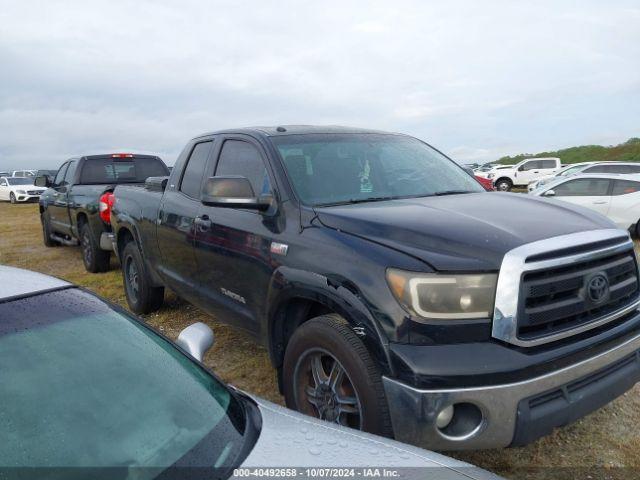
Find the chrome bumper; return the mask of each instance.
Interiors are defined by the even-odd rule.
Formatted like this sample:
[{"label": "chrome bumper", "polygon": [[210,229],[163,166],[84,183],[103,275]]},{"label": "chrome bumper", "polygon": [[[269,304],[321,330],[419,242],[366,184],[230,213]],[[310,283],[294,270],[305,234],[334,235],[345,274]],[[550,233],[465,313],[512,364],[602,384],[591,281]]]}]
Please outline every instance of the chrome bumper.
[{"label": "chrome bumper", "polygon": [[[387,377],[382,378],[389,406],[396,440],[435,450],[452,450],[498,448],[510,446],[513,442],[516,431],[519,402],[546,392],[553,391],[602,370],[628,357],[635,355],[635,360],[630,360],[635,373],[640,372],[640,333],[613,348],[581,362],[535,378],[515,383],[492,386],[443,390],[423,390],[414,388]],[[468,403],[477,407],[482,414],[482,420],[477,427],[467,435],[454,437],[444,434],[436,425],[436,417],[445,407],[460,403]]]}]

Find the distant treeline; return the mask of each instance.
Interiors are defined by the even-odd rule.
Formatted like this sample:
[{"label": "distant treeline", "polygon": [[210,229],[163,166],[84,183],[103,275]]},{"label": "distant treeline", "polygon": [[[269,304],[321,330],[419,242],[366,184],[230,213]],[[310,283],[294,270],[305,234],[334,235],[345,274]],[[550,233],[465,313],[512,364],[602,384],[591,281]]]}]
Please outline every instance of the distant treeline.
[{"label": "distant treeline", "polygon": [[499,159],[497,163],[506,164],[514,164],[526,158],[545,157],[557,157],[561,159],[562,164],[597,161],[640,161],[640,138],[635,137],[621,144],[614,146],[608,146],[590,145],[567,148],[555,151],[544,152],[533,154],[521,154],[514,156],[506,156]]}]

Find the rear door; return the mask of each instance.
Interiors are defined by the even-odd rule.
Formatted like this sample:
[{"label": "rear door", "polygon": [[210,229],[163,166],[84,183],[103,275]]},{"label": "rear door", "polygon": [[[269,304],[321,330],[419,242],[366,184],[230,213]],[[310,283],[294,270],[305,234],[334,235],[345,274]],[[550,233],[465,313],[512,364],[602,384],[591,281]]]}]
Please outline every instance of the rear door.
[{"label": "rear door", "polygon": [[5,201],[9,200],[9,187],[8,182],[6,178],[0,178],[0,200]]},{"label": "rear door", "polygon": [[540,160],[538,173],[534,175],[536,175],[535,179],[541,178],[546,176],[553,175],[559,168],[557,161],[553,160]]},{"label": "rear door", "polygon": [[640,219],[640,182],[636,181],[619,179],[614,181],[610,206],[608,214],[609,218],[616,223],[617,226],[624,229],[628,229],[631,225],[636,225]]},{"label": "rear door", "polygon": [[70,162],[65,162],[58,171],[54,179],[51,189],[47,195],[47,210],[52,230],[61,233],[67,233],[65,229],[67,224],[66,219],[68,215],[66,208],[66,196],[67,188],[64,182],[66,173]]},{"label": "rear door", "polygon": [[611,201],[611,191],[612,181],[605,178],[580,178],[576,179],[571,179],[552,188],[555,193],[555,198],[589,208],[604,215],[607,215]]},{"label": "rear door", "polygon": [[[200,226],[196,232],[196,258],[198,266],[198,284],[207,287],[206,294],[209,308],[224,316],[225,321],[254,332],[259,333],[259,319],[263,311],[270,280],[275,266],[272,260],[270,250],[272,241],[278,237],[274,218],[255,211],[239,208],[222,208],[201,205],[198,218],[208,222],[208,226]],[[246,136],[225,136],[223,140],[215,167],[208,176],[237,175],[248,178],[256,196],[275,192],[271,186],[275,184],[267,162],[266,154],[258,143]]]},{"label": "rear door", "polygon": [[213,139],[194,142],[187,148],[186,164],[180,177],[173,183],[168,185],[162,198],[158,214],[157,231],[157,240],[162,259],[158,268],[170,287],[175,290],[182,296],[193,301],[194,293],[194,283],[197,271],[193,247],[195,239],[195,227],[194,222],[200,208],[200,200],[205,169],[212,149]]}]

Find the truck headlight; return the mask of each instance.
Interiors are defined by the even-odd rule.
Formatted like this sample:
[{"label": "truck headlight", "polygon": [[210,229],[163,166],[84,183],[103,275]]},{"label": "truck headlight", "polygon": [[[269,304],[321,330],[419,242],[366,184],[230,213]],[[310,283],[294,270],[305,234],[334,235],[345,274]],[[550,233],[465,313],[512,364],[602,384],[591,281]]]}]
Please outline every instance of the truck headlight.
[{"label": "truck headlight", "polygon": [[27,193],[26,192],[25,190],[16,190],[16,193],[19,194],[23,195]]},{"label": "truck headlight", "polygon": [[428,319],[442,320],[451,319],[469,319],[488,318],[492,317],[494,304],[497,280],[497,274],[436,274],[409,272],[396,269],[388,269],[386,275],[389,286],[394,296],[405,309],[416,316]]}]

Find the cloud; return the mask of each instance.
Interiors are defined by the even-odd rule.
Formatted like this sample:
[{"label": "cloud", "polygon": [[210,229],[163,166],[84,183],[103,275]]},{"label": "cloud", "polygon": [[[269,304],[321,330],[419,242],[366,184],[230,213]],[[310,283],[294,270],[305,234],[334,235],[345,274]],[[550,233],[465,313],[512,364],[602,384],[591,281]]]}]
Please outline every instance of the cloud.
[{"label": "cloud", "polygon": [[328,2],[135,1],[0,1],[0,168],[55,167],[70,155],[122,147],[160,153],[171,163],[187,139],[205,131],[244,125],[296,123],[343,124],[400,131],[415,135],[462,160],[490,160],[502,155],[607,140],[614,143],[639,134],[640,117],[640,12],[635,1],[571,1],[511,2],[507,0],[430,2],[410,1]]}]

